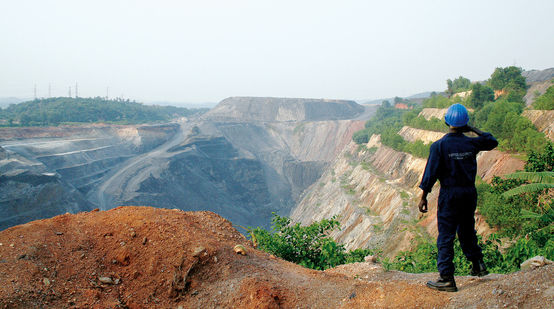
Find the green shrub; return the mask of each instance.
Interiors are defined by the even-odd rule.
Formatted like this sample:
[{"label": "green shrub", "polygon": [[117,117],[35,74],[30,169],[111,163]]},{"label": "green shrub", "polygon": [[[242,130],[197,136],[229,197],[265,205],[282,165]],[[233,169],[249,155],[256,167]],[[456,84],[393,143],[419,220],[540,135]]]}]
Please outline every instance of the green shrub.
[{"label": "green shrub", "polygon": [[355,143],[356,142],[358,144],[363,144],[368,142],[370,137],[369,136],[369,130],[367,129],[363,129],[355,132],[352,137]]},{"label": "green shrub", "polygon": [[298,223],[293,224],[289,218],[279,216],[274,213],[272,220],[272,233],[260,227],[251,230],[252,237],[258,244],[259,248],[265,251],[287,260],[309,268],[321,270],[333,267],[342,264],[363,261],[365,256],[369,255],[371,251],[367,249],[358,249],[347,252],[343,245],[337,243],[327,234],[335,229],[340,228],[340,224],[334,216],[330,220],[324,219],[306,226],[302,226]]},{"label": "green shrub", "polygon": [[428,120],[421,116],[420,116],[413,118],[408,121],[405,122],[406,125],[415,128],[422,129],[432,131],[442,132],[447,133],[449,129],[448,127],[443,120],[433,117],[432,118]]},{"label": "green shrub", "polygon": [[530,151],[529,156],[528,154],[528,159],[525,165],[525,171],[531,172],[554,171],[554,148],[552,143],[548,142],[545,146],[543,152],[537,151]]}]

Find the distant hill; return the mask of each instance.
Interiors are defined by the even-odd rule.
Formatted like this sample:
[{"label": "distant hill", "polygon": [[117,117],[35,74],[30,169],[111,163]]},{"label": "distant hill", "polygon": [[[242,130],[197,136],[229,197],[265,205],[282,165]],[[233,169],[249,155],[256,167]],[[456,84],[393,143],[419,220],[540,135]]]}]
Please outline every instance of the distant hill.
[{"label": "distant hill", "polygon": [[209,109],[189,109],[181,107],[167,106],[157,106],[145,105],[133,101],[125,100],[108,100],[100,98],[78,98],[59,97],[55,98],[41,99],[19,103],[0,110],[0,125],[7,126],[45,126],[58,125],[64,123],[84,123],[105,122],[127,124],[135,124],[162,121],[166,121],[178,117],[184,117],[199,113],[205,112]]},{"label": "distant hill", "polygon": [[11,104],[17,104],[25,101],[27,100],[19,98],[13,97],[0,97],[0,108],[3,108],[8,106]]},{"label": "distant hill", "polygon": [[[429,98],[433,92],[429,91],[425,92],[419,93],[406,97],[402,98],[405,99],[418,101],[420,101],[423,99]],[[394,97],[390,97],[392,98],[385,98],[369,100],[359,100],[357,101],[361,104],[365,104],[369,105],[380,104],[384,101],[388,101],[392,103],[394,101]]]},{"label": "distant hill", "polygon": [[364,112],[365,108],[353,101],[345,100],[319,99],[291,98],[257,97],[231,97],[224,100],[206,114],[209,119],[225,120],[232,121],[314,121],[329,120],[352,119]]}]

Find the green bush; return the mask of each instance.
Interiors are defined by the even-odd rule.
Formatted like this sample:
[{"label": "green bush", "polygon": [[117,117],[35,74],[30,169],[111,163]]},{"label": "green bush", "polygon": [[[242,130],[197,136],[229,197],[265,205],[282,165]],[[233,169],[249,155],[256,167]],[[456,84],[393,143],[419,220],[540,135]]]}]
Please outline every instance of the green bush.
[{"label": "green bush", "polygon": [[543,133],[537,131],[533,124],[526,118],[521,115],[525,104],[515,102],[511,102],[507,100],[499,100],[495,102],[488,102],[479,110],[475,111],[473,121],[475,125],[492,134],[499,140],[500,145],[500,149],[512,152],[526,152],[537,151],[543,148],[548,142]]},{"label": "green bush", "polygon": [[330,220],[324,219],[307,226],[301,226],[299,223],[293,224],[289,218],[279,216],[274,213],[272,220],[272,233],[260,227],[251,230],[252,237],[258,244],[259,248],[265,251],[287,260],[309,268],[322,270],[342,264],[363,261],[365,256],[369,255],[371,251],[367,249],[358,249],[347,252],[343,245],[337,243],[327,234],[335,229],[340,228],[340,224],[334,216]]},{"label": "green bush", "polygon": [[543,151],[531,151],[528,156],[528,159],[525,165],[525,171],[531,172],[554,171],[554,148],[552,143],[548,142],[545,146]]},{"label": "green bush", "polygon": [[[415,240],[417,244],[413,250],[399,252],[392,260],[384,259],[381,261],[386,269],[391,269],[413,273],[437,272],[437,261],[438,253],[436,244],[427,239],[419,238]],[[490,271],[500,273],[510,272],[515,270],[510,264],[506,262],[505,258],[500,251],[496,237],[491,237],[484,242],[478,235],[479,244],[483,250],[484,260]],[[455,275],[469,275],[471,270],[471,264],[463,254],[459,241],[456,239],[454,242],[454,256],[453,261],[455,268]]]},{"label": "green bush", "polygon": [[445,124],[444,120],[439,119],[434,117],[428,120],[421,116],[416,117],[412,118],[405,122],[406,125],[415,128],[427,130],[432,131],[447,133],[449,130],[448,126]]},{"label": "green bush", "polygon": [[370,137],[368,133],[369,133],[369,130],[367,129],[363,129],[359,131],[357,131],[355,132],[352,137],[355,143],[356,142],[358,144],[363,144],[368,142]]}]

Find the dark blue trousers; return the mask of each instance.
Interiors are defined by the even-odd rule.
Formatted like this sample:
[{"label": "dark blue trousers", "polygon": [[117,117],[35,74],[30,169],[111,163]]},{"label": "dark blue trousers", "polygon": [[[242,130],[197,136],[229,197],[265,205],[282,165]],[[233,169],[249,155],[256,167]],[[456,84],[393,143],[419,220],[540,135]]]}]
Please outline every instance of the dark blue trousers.
[{"label": "dark blue trousers", "polygon": [[449,275],[453,275],[455,270],[453,262],[454,254],[454,243],[456,232],[463,252],[467,259],[471,261],[483,258],[482,252],[477,242],[474,214],[476,207],[477,199],[477,195],[475,187],[453,187],[445,188],[441,187],[438,202],[438,210],[437,217],[439,234],[437,240],[438,255],[437,266],[441,276]]}]

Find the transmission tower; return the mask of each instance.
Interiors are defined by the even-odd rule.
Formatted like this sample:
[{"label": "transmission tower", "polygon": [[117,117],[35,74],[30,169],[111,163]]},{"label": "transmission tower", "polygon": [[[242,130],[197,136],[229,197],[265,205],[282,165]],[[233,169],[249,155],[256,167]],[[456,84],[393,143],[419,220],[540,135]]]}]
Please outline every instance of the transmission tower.
[{"label": "transmission tower", "polygon": [[75,86],[75,98],[79,97],[78,96],[78,83],[76,83]]},{"label": "transmission tower", "polygon": [[51,98],[51,85],[49,82],[48,87],[48,98]]},{"label": "transmission tower", "polygon": [[70,97],[72,97],[71,92],[71,86],[69,86],[68,95],[68,97],[72,98]]},{"label": "transmission tower", "polygon": [[36,101],[37,97],[37,87],[35,83],[34,85],[34,98]]}]

